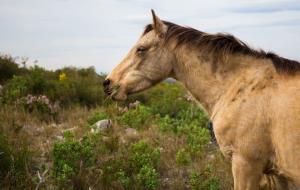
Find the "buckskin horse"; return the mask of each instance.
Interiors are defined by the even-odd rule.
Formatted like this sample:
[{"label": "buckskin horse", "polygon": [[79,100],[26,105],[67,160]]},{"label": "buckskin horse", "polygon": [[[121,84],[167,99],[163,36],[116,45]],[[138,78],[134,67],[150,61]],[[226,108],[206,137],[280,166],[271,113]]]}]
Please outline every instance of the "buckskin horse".
[{"label": "buckskin horse", "polygon": [[247,44],[228,34],[209,34],[192,28],[180,26],[170,22],[160,20],[152,10],[153,23],[146,26],[144,32],[125,58],[116,66],[103,83],[105,92],[112,98],[116,100],[125,100],[127,95],[145,90],[169,77],[173,78],[181,82],[187,88],[206,111],[211,119],[218,144],[223,155],[231,161],[235,190],[258,190],[261,179],[265,176],[270,176],[274,184],[272,189],[288,189],[290,183],[299,188],[300,182],[300,62],[283,58],[273,53],[252,49]]}]

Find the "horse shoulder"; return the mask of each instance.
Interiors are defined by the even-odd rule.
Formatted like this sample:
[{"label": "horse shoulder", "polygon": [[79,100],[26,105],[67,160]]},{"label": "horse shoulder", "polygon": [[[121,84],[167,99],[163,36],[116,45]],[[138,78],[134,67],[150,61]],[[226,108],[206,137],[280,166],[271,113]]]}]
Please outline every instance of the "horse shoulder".
[{"label": "horse shoulder", "polygon": [[213,120],[215,133],[222,152],[229,157],[234,153],[242,154],[248,158],[267,161],[267,157],[271,155],[271,143],[269,128],[270,122],[267,111],[269,107],[269,100],[268,83],[265,81],[257,81],[253,80],[243,85],[238,85],[230,90],[227,94],[224,94],[224,98],[220,98],[220,102],[218,102]]}]

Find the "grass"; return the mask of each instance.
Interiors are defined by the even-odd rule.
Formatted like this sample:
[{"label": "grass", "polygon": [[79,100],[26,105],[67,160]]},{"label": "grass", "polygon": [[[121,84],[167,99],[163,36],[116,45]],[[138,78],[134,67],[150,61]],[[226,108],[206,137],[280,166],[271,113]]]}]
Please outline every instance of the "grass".
[{"label": "grass", "polygon": [[[85,69],[67,68],[55,71],[49,71],[36,67],[32,68],[20,67],[14,64],[14,59],[7,58],[0,58],[0,73],[4,72],[1,68],[10,69],[10,73],[6,75],[0,81],[4,88],[0,95],[0,188],[5,189],[72,189],[77,189],[132,190],[146,189],[151,190],[174,189],[211,190],[232,188],[232,181],[230,165],[223,158],[216,146],[210,144],[210,135],[206,127],[208,120],[204,112],[194,103],[186,99],[187,93],[179,83],[162,83],[145,92],[130,96],[126,102],[117,102],[105,101],[100,83],[104,76],[97,75],[92,68]],[[92,127],[97,121],[109,118],[112,122],[112,127],[107,130],[96,133],[92,132]],[[28,97],[39,97],[43,95],[47,96],[41,101],[29,102]],[[129,108],[129,103],[137,100],[141,102],[137,107]],[[58,107],[53,115],[52,109],[57,103]]]},{"label": "grass", "polygon": [[[207,172],[205,168],[208,164],[213,165],[215,169],[208,172],[212,177],[198,178],[207,184],[220,189],[227,189],[231,187],[232,183],[229,165],[223,159],[219,152],[208,144],[209,136],[203,127],[185,126],[173,123],[168,126],[164,123],[168,127],[176,126],[181,130],[161,130],[160,123],[166,117],[161,117],[152,113],[145,119],[150,121],[146,123],[139,123],[137,134],[134,138],[126,132],[126,128],[135,126],[119,120],[127,113],[120,113],[113,107],[98,107],[90,110],[80,106],[60,111],[59,117],[57,121],[46,122],[40,119],[38,115],[33,115],[23,110],[9,106],[0,109],[1,124],[2,146],[9,138],[10,142],[9,148],[1,147],[8,155],[15,155],[25,158],[25,162],[21,160],[14,160],[26,166],[17,168],[6,168],[0,183],[6,187],[17,189],[33,189],[38,185],[37,171],[43,172],[48,168],[47,179],[41,187],[49,187],[78,189],[91,187],[93,189],[179,189],[197,187],[191,179],[192,172],[197,171],[200,176]],[[116,117],[110,117],[113,121],[112,130],[98,134],[91,133],[89,125],[112,114],[114,109]],[[9,156],[1,158],[1,165],[9,160]],[[14,170],[21,170],[13,175],[9,175]],[[11,153],[18,146],[18,151]],[[25,139],[34,139],[29,142]],[[194,149],[202,151],[197,153]],[[145,113],[140,113],[143,117]],[[138,113],[135,117],[139,117]],[[15,181],[12,185],[11,181]],[[18,186],[15,184],[23,184]]]}]

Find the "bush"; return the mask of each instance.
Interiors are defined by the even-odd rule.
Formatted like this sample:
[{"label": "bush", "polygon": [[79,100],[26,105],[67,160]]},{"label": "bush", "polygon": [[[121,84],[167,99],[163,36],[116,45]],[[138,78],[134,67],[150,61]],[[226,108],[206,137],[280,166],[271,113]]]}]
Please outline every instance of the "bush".
[{"label": "bush", "polygon": [[92,145],[88,138],[85,138],[81,141],[75,140],[69,133],[65,135],[65,139],[63,142],[59,142],[55,143],[52,153],[53,161],[53,175],[56,180],[59,184],[64,185],[68,184],[74,177],[79,174],[80,170],[91,165],[92,163],[93,154],[92,149]]},{"label": "bush", "polygon": [[188,125],[190,126],[185,126],[188,128],[189,132],[187,135],[188,148],[191,153],[195,155],[199,154],[201,153],[204,146],[205,145],[210,142],[210,135],[208,129],[199,127],[200,126],[194,125]]},{"label": "bush", "polygon": [[203,146],[207,144],[210,140],[210,136],[209,131],[206,127],[208,120],[206,116],[202,110],[195,105],[191,104],[185,109],[178,111],[176,116],[172,117],[168,115],[159,118],[156,122],[161,132],[171,132],[177,135],[186,137],[187,142],[187,146],[186,150],[193,154],[193,155],[200,154],[203,148]]},{"label": "bush", "polygon": [[130,163],[132,167],[138,171],[141,168],[146,165],[153,166],[157,167],[159,163],[160,159],[160,150],[155,148],[154,148],[145,141],[143,140],[141,140],[131,146],[129,158]]},{"label": "bush", "polygon": [[115,156],[105,161],[101,167],[103,172],[102,176],[102,180],[103,186],[109,189],[155,189],[158,185],[158,179],[159,175],[157,171],[160,160],[160,151],[152,146],[144,140],[140,140],[129,147],[129,151],[126,149],[122,149],[118,151],[120,152],[115,152]]},{"label": "bush", "polygon": [[3,84],[9,80],[13,78],[13,76],[17,75],[22,73],[24,69],[18,67],[20,66],[15,62],[15,59],[10,56],[6,55],[2,56],[0,56],[0,84]]},{"label": "bush", "polygon": [[208,119],[204,111],[197,105],[193,103],[189,103],[189,107],[188,105],[185,109],[181,109],[176,116],[176,119],[179,120],[181,125],[184,124],[193,124],[198,126],[199,127],[205,128],[207,124],[208,120]]},{"label": "bush", "polygon": [[206,128],[207,123],[208,119],[204,112],[196,105],[192,103],[189,103],[188,105],[181,109],[172,117],[171,115],[167,114],[165,116],[161,117],[157,120],[157,123],[161,131],[166,132],[173,132],[177,134],[188,134],[190,133],[190,129],[194,126],[198,128]]},{"label": "bush", "polygon": [[138,183],[142,188],[143,189],[147,189],[152,190],[157,188],[158,186],[158,174],[154,168],[152,166],[144,165],[140,170],[138,174],[137,175],[137,179]]},{"label": "bush", "polygon": [[27,95],[28,91],[28,82],[26,77],[22,76],[15,76],[4,86],[3,93],[3,101],[7,103],[10,103],[14,101],[19,98],[23,97],[23,96]]},{"label": "bush", "polygon": [[[89,107],[103,104],[104,97],[104,93],[102,87],[103,76],[99,76],[95,71],[93,67],[82,69],[71,68],[71,67],[59,70],[53,71],[49,71],[37,66],[28,68],[22,68],[22,72],[14,72],[14,75],[5,77],[6,82],[4,88],[4,99],[6,103],[10,103],[14,101],[19,98],[26,96],[30,94],[38,96],[39,95],[45,95],[53,101],[58,101],[64,106],[69,106],[75,104],[85,105]],[[1,64],[0,65],[0,73],[1,71]],[[13,62],[11,64],[17,64]]]},{"label": "bush", "polygon": [[[55,90],[51,93],[53,94],[53,98],[58,99],[65,105],[70,105],[76,103],[83,105],[89,106],[89,107],[102,104],[104,99],[104,93],[102,87],[103,76],[100,76],[96,73],[94,68],[92,67],[82,69],[78,69],[70,67],[55,71]],[[62,74],[65,75],[62,80]]]},{"label": "bush", "polygon": [[118,120],[120,124],[127,125],[134,128],[139,129],[144,125],[145,125],[148,120],[149,122],[150,117],[152,114],[149,108],[145,106],[141,105],[140,105],[133,109],[131,109],[129,110],[119,117],[116,119]]},{"label": "bush", "polygon": [[185,166],[190,165],[192,161],[189,153],[183,149],[180,149],[176,154],[176,163],[181,166]]},{"label": "bush", "polygon": [[185,93],[181,85],[170,83],[165,82],[158,85],[152,89],[151,89],[147,92],[145,105],[149,106],[151,108],[152,112],[152,113],[159,114],[163,117],[168,114],[171,118],[176,117],[177,113],[181,110],[183,110],[187,109],[190,104],[183,97]]},{"label": "bush", "polygon": [[168,115],[163,116],[165,117],[159,117],[156,122],[156,123],[158,126],[160,131],[163,132],[172,132],[176,134],[177,134],[178,128],[179,125],[180,127],[180,124],[178,120],[172,118]]}]

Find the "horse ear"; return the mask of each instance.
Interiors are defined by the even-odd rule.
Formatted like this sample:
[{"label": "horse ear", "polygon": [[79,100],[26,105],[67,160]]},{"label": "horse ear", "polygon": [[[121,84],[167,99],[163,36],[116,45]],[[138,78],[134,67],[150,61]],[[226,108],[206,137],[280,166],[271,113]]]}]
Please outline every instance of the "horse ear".
[{"label": "horse ear", "polygon": [[163,35],[164,35],[164,34],[167,30],[167,26],[159,19],[160,18],[156,16],[155,13],[153,9],[151,9],[151,10],[153,21],[152,25],[154,30],[158,33],[156,34]]}]

